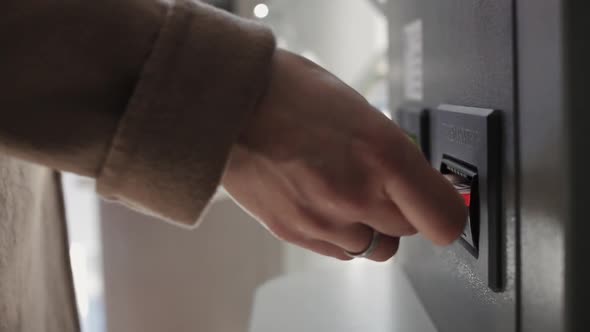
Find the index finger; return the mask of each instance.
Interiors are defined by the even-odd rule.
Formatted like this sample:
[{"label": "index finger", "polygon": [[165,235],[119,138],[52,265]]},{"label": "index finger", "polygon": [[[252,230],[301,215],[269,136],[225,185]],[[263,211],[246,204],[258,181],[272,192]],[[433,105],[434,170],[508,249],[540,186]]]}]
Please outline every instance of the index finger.
[{"label": "index finger", "polygon": [[385,190],[389,197],[399,208],[402,213],[413,226],[428,239],[439,245],[448,245],[458,238],[464,229],[467,218],[467,211],[462,198],[448,180],[443,177],[439,172],[433,169],[423,156],[420,150],[398,129],[399,134],[396,151],[398,155],[392,159],[392,163],[385,180]]}]

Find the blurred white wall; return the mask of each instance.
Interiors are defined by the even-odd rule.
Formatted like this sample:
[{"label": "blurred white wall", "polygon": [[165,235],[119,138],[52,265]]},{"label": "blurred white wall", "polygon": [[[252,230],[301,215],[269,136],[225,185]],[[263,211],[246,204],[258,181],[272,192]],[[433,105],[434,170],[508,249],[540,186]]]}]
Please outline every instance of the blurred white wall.
[{"label": "blurred white wall", "polygon": [[387,33],[387,21],[371,0],[272,0],[266,1],[238,0],[240,15],[255,18],[254,9],[257,4],[265,4],[269,9],[268,16],[259,20],[272,28],[278,39],[279,46],[307,56],[337,75],[341,79],[358,90],[364,90],[363,82],[367,81],[367,76],[373,76],[377,61],[382,58],[387,49],[388,42]]},{"label": "blurred white wall", "polygon": [[215,201],[208,210],[202,225],[191,231],[139,214],[119,205],[102,202],[100,206],[103,244],[107,322],[109,332],[126,332],[131,331],[154,332],[168,331],[181,332],[197,331],[218,332],[245,332],[249,323],[254,292],[258,286],[280,273],[282,249],[278,241],[271,236],[254,220],[228,199],[222,198]]}]

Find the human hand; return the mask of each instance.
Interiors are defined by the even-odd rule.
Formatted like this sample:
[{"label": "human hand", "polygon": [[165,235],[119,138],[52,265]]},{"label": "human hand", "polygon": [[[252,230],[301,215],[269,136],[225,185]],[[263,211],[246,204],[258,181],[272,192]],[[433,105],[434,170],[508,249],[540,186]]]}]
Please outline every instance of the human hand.
[{"label": "human hand", "polygon": [[382,234],[376,249],[369,258],[376,261],[386,261],[396,253],[400,237],[414,234],[418,231],[436,244],[445,245],[454,241],[462,232],[467,216],[467,211],[461,198],[450,184],[430,166],[417,148],[395,124],[370,106],[364,98],[325,70],[301,57],[278,49],[273,60],[270,85],[249,125],[233,148],[222,185],[238,203],[252,214],[277,237],[321,254],[345,260],[350,258],[345,252],[363,252],[372,240],[373,229]]}]

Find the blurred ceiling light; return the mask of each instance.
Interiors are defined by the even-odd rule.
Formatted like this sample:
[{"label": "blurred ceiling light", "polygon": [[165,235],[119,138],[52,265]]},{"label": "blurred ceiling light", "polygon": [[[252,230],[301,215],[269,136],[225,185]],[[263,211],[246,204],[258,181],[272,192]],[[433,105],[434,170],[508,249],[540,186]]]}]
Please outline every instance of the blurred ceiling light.
[{"label": "blurred ceiling light", "polygon": [[269,7],[265,4],[262,3],[258,4],[254,7],[253,12],[256,17],[261,19],[267,17],[269,13]]}]

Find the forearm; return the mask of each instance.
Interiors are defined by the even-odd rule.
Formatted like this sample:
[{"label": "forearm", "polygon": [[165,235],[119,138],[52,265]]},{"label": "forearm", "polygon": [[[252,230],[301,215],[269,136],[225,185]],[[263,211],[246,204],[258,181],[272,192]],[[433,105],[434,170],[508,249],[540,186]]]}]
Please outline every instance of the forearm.
[{"label": "forearm", "polygon": [[5,153],[55,168],[97,178],[99,191],[107,197],[119,200],[165,218],[188,224],[194,223],[219,182],[232,144],[266,86],[268,67],[274,48],[273,38],[267,30],[255,24],[240,20],[195,2],[179,1],[173,5],[152,1],[129,1],[107,0],[95,2],[27,0],[10,2],[2,14],[3,28],[0,37],[9,47],[1,54],[0,150]]}]

